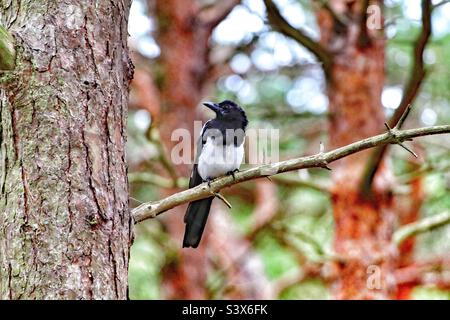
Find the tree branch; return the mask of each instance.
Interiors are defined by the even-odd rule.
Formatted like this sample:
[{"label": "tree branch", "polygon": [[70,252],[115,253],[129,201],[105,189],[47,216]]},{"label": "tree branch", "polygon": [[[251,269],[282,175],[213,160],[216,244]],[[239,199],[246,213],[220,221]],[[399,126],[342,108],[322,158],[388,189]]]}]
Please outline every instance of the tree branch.
[{"label": "tree branch", "polygon": [[14,39],[4,27],[0,25],[0,70],[6,71],[9,70],[13,70],[15,67],[15,58],[16,54],[14,44]]},{"label": "tree branch", "polygon": [[313,2],[320,6],[321,7],[329,13],[333,20],[335,24],[335,30],[339,33],[343,31],[347,28],[348,24],[348,20],[344,17],[338,14],[330,5],[327,0],[314,0]]},{"label": "tree branch", "polygon": [[415,43],[414,52],[414,59],[410,79],[405,87],[403,96],[399,106],[391,118],[390,118],[388,123],[391,127],[396,125],[408,106],[413,102],[420,88],[422,82],[426,74],[423,58],[423,54],[427,44],[431,36],[432,30],[431,18],[432,12],[432,5],[430,0],[422,0],[422,31]]},{"label": "tree branch", "polygon": [[[432,32],[431,22],[432,6],[431,1],[427,0],[422,0],[422,31],[415,43],[414,54],[414,58],[411,75],[405,87],[403,96],[399,106],[387,123],[391,127],[397,126],[402,116],[414,100],[418,93],[426,73],[425,70],[423,58],[423,54]],[[367,165],[364,176],[361,183],[361,194],[365,194],[367,196],[371,196],[371,186],[374,178],[384,156],[387,150],[387,145],[386,145],[374,150]],[[402,122],[399,127],[399,130],[401,128]]]},{"label": "tree branch", "polygon": [[421,220],[408,224],[400,228],[394,233],[392,242],[397,246],[400,246],[404,241],[413,236],[430,231],[437,228],[450,223],[450,211],[445,211],[445,212],[425,218]]},{"label": "tree branch", "polygon": [[370,38],[368,32],[367,24],[368,12],[367,12],[369,5],[370,0],[363,0],[362,3],[361,11],[359,19],[360,19],[359,27],[358,46],[360,48],[365,48],[369,46],[370,42]]},{"label": "tree branch", "polygon": [[143,204],[131,211],[136,222],[140,222],[146,219],[153,218],[166,211],[182,204],[212,196],[220,190],[238,183],[289,171],[313,167],[326,168],[329,163],[363,150],[391,143],[396,144],[417,137],[438,134],[450,133],[450,125],[439,126],[420,128],[400,131],[395,128],[385,133],[365,139],[331,151],[321,153],[314,155],[287,160],[276,163],[263,165],[236,173],[235,178],[228,176],[218,178],[211,182],[209,188],[207,182],[198,186],[172,195],[166,198],[156,201]]},{"label": "tree branch", "polygon": [[448,0],[442,0],[441,2],[437,3],[434,5],[433,4],[433,9],[437,8],[448,3],[450,3],[450,1]]},{"label": "tree branch", "polygon": [[332,57],[327,50],[323,47],[317,42],[312,39],[302,31],[292,26],[281,14],[277,7],[272,0],[264,0],[265,5],[267,10],[268,19],[273,28],[285,35],[295,40],[305,47],[314,54],[319,61],[323,63],[324,69],[326,73],[329,69],[332,63]]},{"label": "tree branch", "polygon": [[240,4],[241,0],[223,0],[213,5],[209,5],[201,9],[199,13],[200,18],[203,22],[205,26],[211,30],[217,26],[221,21],[223,21],[234,8],[236,5]]}]

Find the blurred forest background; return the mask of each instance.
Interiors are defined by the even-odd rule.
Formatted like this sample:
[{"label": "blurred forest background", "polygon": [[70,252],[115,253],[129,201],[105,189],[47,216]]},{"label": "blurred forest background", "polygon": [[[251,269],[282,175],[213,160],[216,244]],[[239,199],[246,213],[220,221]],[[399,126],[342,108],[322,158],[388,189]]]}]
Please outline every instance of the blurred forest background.
[{"label": "blurred forest background", "polygon": [[[231,99],[245,107],[252,128],[275,128],[280,130],[280,160],[317,153],[321,141],[327,150],[385,131],[383,122],[392,118],[398,108],[404,108],[411,102],[413,107],[404,127],[411,128],[450,123],[450,4],[446,1],[394,0],[369,2],[382,6],[382,27],[362,34],[354,44],[351,35],[369,1],[238,0],[134,0],[129,19],[130,46],[136,69],[131,91],[127,150],[132,208],[143,202],[159,199],[187,187],[188,166],[173,166],[170,157],[172,129],[180,127],[192,129],[192,120],[204,120],[212,116],[200,102]],[[236,185],[222,191],[233,206],[229,210],[220,200],[214,203],[203,241],[197,250],[180,248],[184,228],[183,217],[186,205],[137,225],[131,253],[129,281],[131,299],[238,298],[313,299],[350,298],[450,299],[450,226],[444,226],[406,240],[397,247],[388,244],[393,231],[404,224],[450,211],[450,143],[447,135],[419,138],[408,145],[420,156],[415,158],[399,146],[391,146],[379,165],[374,189],[383,189],[384,195],[368,201],[342,199],[342,193],[351,194],[344,183],[350,173],[361,184],[368,161],[376,156],[372,151],[331,166],[332,171],[319,169],[298,171]],[[367,278],[373,272],[366,267],[377,263],[372,252],[382,251],[382,287],[363,293],[352,277]],[[363,262],[339,261],[339,253],[349,253],[340,243],[353,239],[359,246],[355,256],[368,255]],[[347,77],[338,66],[366,65],[368,69]],[[316,43],[321,44],[335,60],[333,67]],[[345,110],[341,108],[355,93],[354,105]],[[381,218],[368,227],[366,219],[373,219],[373,211]],[[351,223],[342,223],[346,214],[353,215]],[[356,210],[368,210],[355,219]],[[372,232],[354,231],[370,227]]]}]

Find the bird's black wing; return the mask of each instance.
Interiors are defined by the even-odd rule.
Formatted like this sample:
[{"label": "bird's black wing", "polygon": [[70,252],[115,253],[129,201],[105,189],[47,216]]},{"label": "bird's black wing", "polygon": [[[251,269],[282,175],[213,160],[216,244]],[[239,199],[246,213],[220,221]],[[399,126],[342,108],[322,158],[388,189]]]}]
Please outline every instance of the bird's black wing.
[{"label": "bird's black wing", "polygon": [[[210,197],[208,198],[190,202],[184,218],[185,225],[186,224],[183,242],[183,247],[191,247],[196,248],[200,242],[209,213],[212,201],[214,197]],[[203,181],[198,172],[198,160],[204,144],[203,135],[210,125],[209,120],[204,126],[197,142],[197,152],[189,182],[189,188],[192,188],[202,183]]]},{"label": "bird's black wing", "polygon": [[198,172],[198,164],[199,158],[203,148],[204,143],[205,143],[204,139],[204,135],[207,129],[209,129],[211,124],[211,121],[207,121],[203,127],[199,137],[197,141],[196,148],[196,153],[193,167],[189,182],[189,188],[192,188],[202,183],[203,181]]}]

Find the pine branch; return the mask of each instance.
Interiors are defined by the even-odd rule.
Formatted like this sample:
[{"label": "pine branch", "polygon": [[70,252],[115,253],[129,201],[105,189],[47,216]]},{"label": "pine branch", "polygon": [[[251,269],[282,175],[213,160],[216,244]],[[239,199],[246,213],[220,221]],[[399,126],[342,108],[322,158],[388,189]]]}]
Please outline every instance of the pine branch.
[{"label": "pine branch", "polygon": [[0,70],[4,71],[13,70],[15,67],[15,56],[16,56],[14,44],[14,39],[4,27],[0,25]]},{"label": "pine branch", "polygon": [[263,165],[236,173],[234,179],[230,176],[221,177],[214,180],[211,183],[209,188],[207,182],[193,188],[176,193],[166,198],[156,201],[143,204],[131,211],[136,222],[140,222],[147,219],[152,218],[170,209],[189,202],[213,196],[222,189],[242,182],[281,173],[300,169],[316,167],[321,168],[327,168],[330,163],[350,155],[367,149],[382,145],[402,143],[404,141],[408,141],[416,137],[439,134],[450,133],[450,125],[444,125],[442,126],[427,127],[408,130],[398,130],[394,128],[387,132],[376,136],[371,137],[331,151],[321,153],[314,155],[287,160],[276,163]]},{"label": "pine branch", "polygon": [[324,69],[325,71],[329,70],[332,63],[332,57],[326,49],[307,35],[301,30],[296,28],[289,23],[281,14],[279,10],[272,0],[264,0],[265,5],[267,10],[268,19],[273,28],[283,34],[297,41],[298,42],[314,54],[319,61],[323,63]]}]

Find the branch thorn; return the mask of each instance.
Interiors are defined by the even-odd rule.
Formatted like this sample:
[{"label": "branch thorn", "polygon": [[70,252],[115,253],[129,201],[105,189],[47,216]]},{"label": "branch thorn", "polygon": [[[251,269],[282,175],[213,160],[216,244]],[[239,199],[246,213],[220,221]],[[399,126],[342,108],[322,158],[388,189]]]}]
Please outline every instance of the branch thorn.
[{"label": "branch thorn", "polygon": [[216,197],[223,201],[228,208],[231,209],[232,207],[232,206],[228,200],[221,194],[218,192],[212,192],[214,195]]},{"label": "branch thorn", "polygon": [[397,142],[398,146],[399,145],[411,154],[416,158],[418,158],[418,155],[413,151],[407,147],[402,143],[401,142]]},{"label": "branch thorn", "polygon": [[[414,156],[416,158],[418,158],[418,155],[413,151],[407,147],[402,143],[402,139],[401,139],[397,136],[396,131],[398,130],[397,128],[401,126],[405,120],[411,108],[410,104],[407,109],[393,130],[389,125],[389,124],[385,122],[384,125],[385,125],[387,129],[389,134],[391,135],[394,140],[393,144],[397,144]],[[406,139],[404,140],[412,141],[412,139]]]}]

